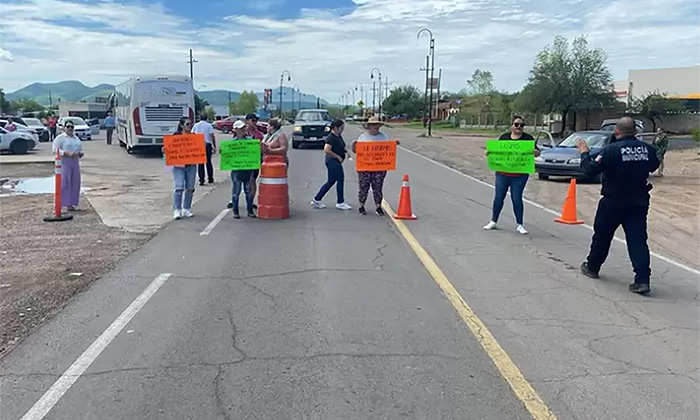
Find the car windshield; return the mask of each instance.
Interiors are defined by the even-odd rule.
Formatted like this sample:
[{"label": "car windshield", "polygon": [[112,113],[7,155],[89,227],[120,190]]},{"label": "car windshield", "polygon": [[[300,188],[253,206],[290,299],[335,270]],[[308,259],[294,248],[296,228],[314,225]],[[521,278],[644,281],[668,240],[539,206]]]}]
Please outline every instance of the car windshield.
[{"label": "car windshield", "polygon": [[25,118],[24,120],[27,124],[29,126],[41,126],[42,124],[39,119],[33,118]]},{"label": "car windshield", "polygon": [[328,112],[322,111],[303,111],[299,113],[299,114],[296,120],[299,121],[305,121],[309,122],[318,121],[329,121],[330,119]]},{"label": "car windshield", "polygon": [[576,147],[576,142],[578,138],[582,138],[587,143],[589,147],[594,148],[600,148],[605,145],[605,141],[608,135],[604,133],[594,132],[575,132],[568,137],[559,144],[558,147],[566,147],[571,148]]},{"label": "car windshield", "polygon": [[85,121],[82,118],[78,117],[69,117],[64,120],[64,124],[69,121],[74,123],[76,125],[87,125]]}]

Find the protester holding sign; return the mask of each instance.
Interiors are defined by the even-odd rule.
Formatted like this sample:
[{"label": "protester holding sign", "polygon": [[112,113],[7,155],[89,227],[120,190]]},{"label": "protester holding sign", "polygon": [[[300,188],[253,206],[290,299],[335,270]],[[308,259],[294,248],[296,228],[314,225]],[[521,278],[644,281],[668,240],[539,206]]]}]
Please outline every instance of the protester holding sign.
[{"label": "protester holding sign", "polygon": [[[379,217],[384,215],[381,205],[383,198],[383,184],[388,170],[366,170],[359,166],[357,171],[359,186],[358,199],[360,206],[358,210],[362,215],[366,215],[366,211],[364,206],[367,199],[370,187],[372,189],[374,201],[376,206],[375,212]],[[385,142],[390,141],[389,137],[385,134],[380,132],[380,127],[384,124],[376,117],[371,117],[362,125],[368,132],[359,136],[357,140],[353,142],[352,146],[353,152],[358,153],[358,143],[373,142]],[[396,140],[395,144],[400,144]]]},{"label": "protester holding sign", "polygon": [[[523,155],[523,149],[517,145],[510,145],[510,154],[501,147],[499,151],[505,159],[489,159],[490,167],[500,164],[505,168],[510,167],[515,168],[518,172],[511,172],[497,171],[495,175],[495,194],[492,209],[492,219],[483,229],[490,230],[495,229],[504,204],[505,197],[509,189],[517,225],[517,232],[524,235],[528,233],[524,226],[524,213],[523,194],[530,172],[534,172],[534,157],[539,156],[539,151],[535,146],[533,137],[523,131],[525,126],[523,118],[515,115],[512,120],[511,131],[500,136],[499,141],[531,141],[532,153],[529,157],[532,161],[532,171],[530,171],[529,160],[524,162]],[[487,150],[487,159],[492,151]]]},{"label": "protester holding sign", "polygon": [[344,122],[339,119],[335,119],[331,124],[331,133],[326,137],[324,149],[325,155],[325,164],[327,168],[328,176],[327,182],[323,184],[311,203],[314,208],[321,209],[327,207],[321,201],[327,192],[336,184],[337,200],[336,208],[342,210],[351,210],[351,206],[346,203],[344,199],[344,171],[342,165],[346,157],[347,152],[345,143],[342,137],[342,133],[344,129]]},{"label": "protester holding sign", "polygon": [[[233,124],[234,137],[232,141],[225,141],[220,144],[221,164],[221,170],[231,170],[230,174],[232,183],[232,195],[231,206],[235,219],[240,219],[239,208],[239,197],[242,190],[245,193],[247,214],[249,218],[256,218],[253,208],[253,199],[251,193],[251,184],[252,174],[255,169],[259,169],[260,165],[260,145],[259,140],[253,139],[246,134],[246,126],[244,122],[239,120]],[[249,142],[245,142],[245,140],[253,140]]]},{"label": "protester holding sign", "polygon": [[[197,172],[197,164],[186,164],[182,166],[178,165],[172,167],[172,171],[174,183],[173,206],[173,219],[178,220],[184,217],[189,218],[194,216],[191,210]],[[186,134],[191,134],[191,121],[187,118],[181,118],[175,135]],[[166,165],[169,157],[168,154],[167,145],[162,149],[166,156]]]}]

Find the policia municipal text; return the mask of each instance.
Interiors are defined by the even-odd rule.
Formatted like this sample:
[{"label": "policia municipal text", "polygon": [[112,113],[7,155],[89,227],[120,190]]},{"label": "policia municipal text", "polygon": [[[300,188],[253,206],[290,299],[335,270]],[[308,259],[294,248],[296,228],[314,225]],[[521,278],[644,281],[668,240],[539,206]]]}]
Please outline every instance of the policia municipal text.
[{"label": "policia municipal text", "polygon": [[629,254],[635,274],[633,283],[628,287],[631,292],[645,294],[650,292],[650,256],[647,241],[647,219],[652,185],[647,182],[648,175],[659,167],[659,161],[655,148],[636,138],[635,121],[629,117],[623,117],[618,122],[615,129],[615,137],[595,158],[591,157],[587,144],[580,138],[576,144],[581,154],[581,166],[587,175],[592,177],[602,173],[602,197],[599,203],[594,223],[594,231],[590,251],[586,261],[581,264],[581,273],[592,278],[598,278],[598,273],[607,257],[616,230],[621,224],[624,230]]}]

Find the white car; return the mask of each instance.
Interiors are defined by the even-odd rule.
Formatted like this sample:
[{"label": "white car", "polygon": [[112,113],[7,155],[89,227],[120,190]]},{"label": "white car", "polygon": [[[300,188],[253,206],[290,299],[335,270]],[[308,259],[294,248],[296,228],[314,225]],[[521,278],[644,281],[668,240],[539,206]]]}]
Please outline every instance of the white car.
[{"label": "white car", "polygon": [[66,121],[71,121],[75,126],[74,133],[79,139],[83,141],[87,140],[91,140],[92,135],[91,133],[91,129],[85,121],[80,117],[61,117],[58,122],[57,125],[59,129],[63,130],[63,127]]},{"label": "white car", "polygon": [[[34,130],[22,124],[15,122],[13,122],[16,131],[24,132],[29,134],[35,142],[39,143],[39,137]],[[9,123],[7,120],[0,120],[0,127],[3,128]]]},{"label": "white car", "polygon": [[49,142],[49,130],[42,123],[38,118],[25,118],[23,119],[29,129],[34,131],[37,135],[40,142]]},{"label": "white car", "polygon": [[9,151],[15,154],[26,154],[29,150],[33,150],[37,146],[38,142],[33,137],[30,132],[26,131],[17,130],[10,132],[6,131],[4,128],[0,128],[0,151]]}]

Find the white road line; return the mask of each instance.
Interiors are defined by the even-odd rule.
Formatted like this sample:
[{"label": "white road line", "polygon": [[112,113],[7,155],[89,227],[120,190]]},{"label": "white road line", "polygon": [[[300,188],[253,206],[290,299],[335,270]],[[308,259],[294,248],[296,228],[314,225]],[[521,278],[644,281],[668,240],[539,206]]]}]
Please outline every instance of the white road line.
[{"label": "white road line", "polygon": [[40,420],[44,418],[60,399],[71,387],[138,312],[170,277],[172,273],[161,273],[149,285],[119,316],[61,376],[51,387],[32,407],[20,420]]},{"label": "white road line", "polygon": [[226,215],[229,211],[228,209],[223,209],[206,227],[201,233],[200,231],[200,236],[206,236],[210,234],[213,229],[217,226]]},{"label": "white road line", "polygon": [[[399,145],[399,148],[416,156],[438,165],[444,168],[478,183],[493,189],[493,185],[459,171],[446,165]],[[700,275],[700,271],[663,255],[654,252],[650,252],[651,255],[661,260],[685,270],[696,275]],[[532,201],[528,199],[524,199],[525,202],[539,209],[543,210],[556,216],[560,216],[557,211],[547,208],[540,204]],[[614,240],[622,244],[627,245],[626,241],[616,236]],[[580,225],[592,231],[593,231],[593,227],[587,224]]]}]

